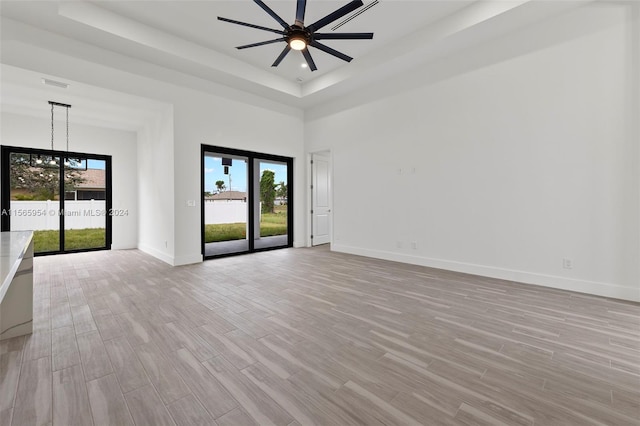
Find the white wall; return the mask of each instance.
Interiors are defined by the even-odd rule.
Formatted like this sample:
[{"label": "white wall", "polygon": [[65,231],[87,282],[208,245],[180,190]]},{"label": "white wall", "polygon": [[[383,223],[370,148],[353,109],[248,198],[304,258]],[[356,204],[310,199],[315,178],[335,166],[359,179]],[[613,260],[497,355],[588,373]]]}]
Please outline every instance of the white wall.
[{"label": "white wall", "polygon": [[[76,82],[122,93],[124,106],[132,95],[167,105],[166,111],[157,114],[138,132],[139,226],[138,248],[173,265],[201,262],[201,222],[200,145],[207,144],[278,155],[294,158],[294,199],[301,201],[294,206],[294,246],[305,246],[304,170],[303,115],[301,110],[232,89],[73,40],[3,18],[2,47],[2,63],[46,74],[57,80]],[[151,77],[157,75],[171,75],[175,85],[162,82]],[[125,69],[135,68],[140,74],[118,70],[119,66]],[[196,207],[187,207],[188,200],[197,200]],[[90,56],[94,61],[77,58]]]},{"label": "white wall", "polygon": [[[290,157],[294,157],[294,198],[299,199],[300,203],[294,202],[294,245],[303,246],[305,241],[304,190],[304,178],[305,174],[302,113],[298,110],[280,111],[259,106],[240,100],[231,100],[187,89],[176,95],[174,106],[175,141],[174,150],[175,178],[175,220],[176,264],[195,262],[200,255],[200,241],[201,237],[200,220],[201,215],[200,200],[201,189],[200,150],[201,144],[220,146]],[[197,207],[187,207],[187,200],[197,200]]]},{"label": "white wall", "polygon": [[[151,220],[139,220],[139,246],[172,265],[200,261],[200,207],[187,207],[186,200],[200,200],[200,144],[204,143],[295,157],[295,246],[305,245],[304,135],[307,153],[331,149],[334,169],[334,249],[616,297],[639,300],[640,208],[638,133],[638,31],[624,5],[589,6],[414,71],[305,113],[283,105],[20,24],[3,22],[2,63],[166,103],[169,107],[138,133],[139,218],[151,210],[157,213]],[[171,76],[176,85],[153,80],[153,75]],[[562,258],[573,259],[574,269],[562,269]]]},{"label": "white wall", "polygon": [[173,118],[173,110],[172,106],[167,106],[165,111],[160,112],[147,123],[138,133],[138,165],[137,174],[139,182],[139,224],[138,247],[142,250],[170,264],[174,264],[174,240],[175,232],[174,225],[175,219],[173,202],[172,198],[174,189],[173,148],[174,137]]},{"label": "white wall", "polygon": [[[627,299],[640,301],[640,241],[638,119],[638,63],[637,14],[633,29],[630,8],[618,5],[587,6],[420,70],[415,76],[413,89],[381,99],[371,100],[371,91],[350,98],[309,111],[304,128],[308,153],[330,148],[333,159],[334,205],[334,250]],[[563,269],[563,258],[573,261],[573,269]],[[401,87],[403,82],[389,81],[390,87]],[[377,93],[391,92],[383,86]]]},{"label": "white wall", "polygon": [[[112,193],[113,209],[119,209],[128,210],[129,214],[124,216],[113,217],[112,248],[117,249],[137,248],[138,223],[138,185],[136,173],[137,153],[136,134],[132,132],[78,124],[73,123],[72,112],[70,112],[70,144],[69,149],[73,151],[112,156]],[[1,118],[0,138],[2,145],[10,146],[51,149],[51,120],[46,117],[40,118],[3,112]],[[63,133],[56,130],[56,134],[63,136],[54,140],[54,150],[66,150],[66,140]],[[55,120],[55,129],[65,129],[65,122]]]}]

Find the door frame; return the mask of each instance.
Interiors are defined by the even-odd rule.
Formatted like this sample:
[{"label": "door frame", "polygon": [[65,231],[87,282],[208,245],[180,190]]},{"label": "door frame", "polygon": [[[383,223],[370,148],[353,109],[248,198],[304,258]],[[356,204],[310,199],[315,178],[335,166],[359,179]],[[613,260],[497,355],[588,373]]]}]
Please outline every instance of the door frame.
[{"label": "door frame", "polygon": [[[278,249],[293,247],[294,235],[293,236],[294,213],[294,158],[245,150],[231,148],[205,144],[201,144],[200,162],[201,164],[201,187],[200,194],[201,216],[201,252],[204,260]],[[206,256],[205,243],[205,153],[222,154],[245,157],[247,158],[247,221],[249,225],[247,228],[248,250],[240,252],[210,256]],[[252,187],[255,179],[254,160],[261,160],[279,162],[287,164],[287,188],[288,192],[287,199],[288,206],[287,219],[287,244],[283,246],[270,247],[255,249],[255,199]]]},{"label": "door frame", "polygon": [[313,167],[312,163],[314,155],[322,155],[328,157],[329,161],[329,167],[328,171],[330,183],[329,190],[329,196],[331,211],[329,218],[330,224],[330,232],[329,234],[330,240],[328,244],[330,248],[334,241],[333,211],[334,209],[333,188],[334,184],[333,175],[333,160],[332,151],[328,149],[317,151],[307,153],[307,179],[309,192],[309,196],[307,198],[307,212],[309,220],[307,222],[307,239],[306,243],[307,247],[314,247],[312,239],[313,231]]},{"label": "door frame", "polygon": [[[64,250],[65,228],[65,214],[59,214],[59,223],[60,245],[58,251],[34,253],[34,256],[40,256],[104,250],[111,250],[112,241],[112,157],[108,155],[32,148],[0,145],[0,173],[2,184],[0,188],[1,193],[0,200],[0,209],[9,211],[11,204],[10,163],[10,157],[12,153],[19,153],[33,155],[47,155],[61,158],[72,157],[100,160],[105,162],[105,211],[105,247],[68,250]],[[61,175],[65,171],[61,166],[59,170],[60,175],[59,202],[59,211],[64,211],[65,201],[64,180]],[[10,231],[10,215],[2,215],[0,222],[0,231]]]}]

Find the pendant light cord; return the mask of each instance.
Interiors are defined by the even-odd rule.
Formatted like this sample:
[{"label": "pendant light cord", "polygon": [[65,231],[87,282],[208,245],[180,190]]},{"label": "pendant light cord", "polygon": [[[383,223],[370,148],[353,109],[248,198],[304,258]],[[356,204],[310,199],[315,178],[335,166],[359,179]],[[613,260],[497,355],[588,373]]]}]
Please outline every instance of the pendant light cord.
[{"label": "pendant light cord", "polygon": [[68,154],[69,148],[69,108],[67,105],[66,110],[66,148]]},{"label": "pendant light cord", "polygon": [[51,148],[52,152],[54,148],[54,106],[55,105],[51,104]]}]

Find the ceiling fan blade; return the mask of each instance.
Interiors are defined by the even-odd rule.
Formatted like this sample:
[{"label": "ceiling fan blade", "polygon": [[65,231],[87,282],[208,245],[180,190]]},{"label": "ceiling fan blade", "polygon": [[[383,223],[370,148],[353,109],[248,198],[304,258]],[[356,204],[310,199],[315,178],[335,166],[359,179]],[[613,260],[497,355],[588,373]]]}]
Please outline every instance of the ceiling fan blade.
[{"label": "ceiling fan blade", "polygon": [[317,68],[315,63],[308,49],[309,48],[302,49],[302,53],[308,65],[312,72],[317,70]]},{"label": "ceiling fan blade", "polygon": [[364,4],[362,0],[352,0],[351,2],[328,15],[312,24],[306,27],[310,32],[314,32],[357,9]]},{"label": "ceiling fan blade", "polygon": [[351,62],[353,58],[346,55],[338,51],[327,46],[316,41],[311,41],[310,45],[321,50],[325,52],[341,59],[347,62]]},{"label": "ceiling fan blade", "polygon": [[304,20],[306,5],[307,0],[297,0],[296,18],[296,24],[300,26],[304,26]]},{"label": "ceiling fan blade", "polygon": [[287,40],[283,37],[284,38],[280,38],[272,40],[245,45],[239,46],[235,48],[237,49],[244,49],[254,47],[271,44],[278,42]]},{"label": "ceiling fan blade", "polygon": [[312,36],[317,40],[330,39],[340,40],[355,39],[372,39],[374,34],[375,33],[316,33]]},{"label": "ceiling fan blade", "polygon": [[230,19],[221,17],[218,17],[218,20],[248,27],[267,31],[276,33],[284,35],[284,31],[269,28],[243,22]]},{"label": "ceiling fan blade", "polygon": [[284,59],[291,49],[291,47],[287,44],[283,51],[280,54],[272,65],[272,67],[277,67],[282,61]]},{"label": "ceiling fan blade", "polygon": [[277,22],[281,24],[283,28],[287,28],[290,26],[287,23],[261,0],[254,0],[255,3],[259,5],[262,9],[275,19]]}]

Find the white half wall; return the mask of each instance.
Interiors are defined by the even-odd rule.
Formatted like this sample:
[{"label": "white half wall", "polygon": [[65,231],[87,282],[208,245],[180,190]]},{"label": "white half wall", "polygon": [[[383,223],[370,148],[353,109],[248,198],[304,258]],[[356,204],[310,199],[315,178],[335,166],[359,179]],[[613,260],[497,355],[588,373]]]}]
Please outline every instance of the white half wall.
[{"label": "white half wall", "polygon": [[[305,139],[307,152],[330,149],[333,157],[333,250],[629,300],[640,301],[640,192],[638,112],[639,46],[637,12],[628,4],[588,5],[426,67],[409,76],[400,76],[382,86],[312,110],[306,114]],[[410,79],[414,87],[403,87],[402,77]],[[388,93],[374,100],[372,93]],[[393,88],[403,88],[394,95]]]},{"label": "white half wall", "polygon": [[[138,243],[138,184],[136,172],[137,166],[137,137],[135,132],[126,131],[74,123],[72,112],[70,112],[70,151],[112,156],[112,200],[114,209],[129,211],[127,216],[114,216],[112,220],[112,249],[125,249],[136,248]],[[3,112],[1,116],[0,137],[2,145],[44,149],[51,149],[51,121],[46,116],[42,118]],[[55,121],[56,135],[54,149],[59,150],[66,149],[64,134],[58,129],[64,129],[65,122]]]}]

